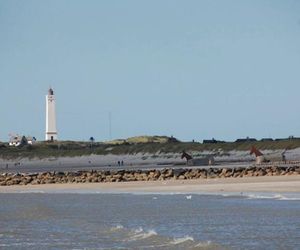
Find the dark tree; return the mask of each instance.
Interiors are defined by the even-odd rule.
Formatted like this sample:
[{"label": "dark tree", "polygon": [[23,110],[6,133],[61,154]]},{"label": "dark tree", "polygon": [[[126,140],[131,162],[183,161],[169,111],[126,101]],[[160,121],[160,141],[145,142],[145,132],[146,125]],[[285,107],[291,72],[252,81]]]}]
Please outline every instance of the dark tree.
[{"label": "dark tree", "polygon": [[95,140],[94,137],[90,137],[89,142],[90,140],[90,147],[91,149]]},{"label": "dark tree", "polygon": [[27,138],[24,136],[23,135],[21,141],[20,146],[24,146],[28,144]]}]

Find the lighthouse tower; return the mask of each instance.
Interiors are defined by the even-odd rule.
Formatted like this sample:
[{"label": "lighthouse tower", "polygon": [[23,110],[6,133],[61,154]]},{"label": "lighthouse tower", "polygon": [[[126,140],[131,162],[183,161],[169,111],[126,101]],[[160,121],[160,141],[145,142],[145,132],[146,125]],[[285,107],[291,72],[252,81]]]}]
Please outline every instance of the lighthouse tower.
[{"label": "lighthouse tower", "polygon": [[53,141],[57,140],[56,120],[55,107],[55,99],[54,92],[52,88],[51,87],[48,91],[48,95],[46,95],[46,131],[45,140],[48,141]]}]

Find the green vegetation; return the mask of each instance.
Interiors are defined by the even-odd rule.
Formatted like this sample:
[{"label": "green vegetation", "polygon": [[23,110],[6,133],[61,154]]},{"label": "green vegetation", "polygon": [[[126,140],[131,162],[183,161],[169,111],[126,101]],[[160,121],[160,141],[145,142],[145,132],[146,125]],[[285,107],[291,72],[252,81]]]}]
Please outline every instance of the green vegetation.
[{"label": "green vegetation", "polygon": [[141,137],[136,137],[123,140],[114,141],[109,143],[89,142],[62,141],[56,142],[40,142],[33,145],[28,145],[20,147],[10,147],[6,144],[0,144],[0,158],[11,159],[22,157],[35,158],[40,158],[66,156],[70,157],[94,154],[100,155],[113,154],[119,155],[124,154],[148,153],[156,156],[159,153],[179,153],[184,150],[188,152],[194,151],[192,152],[212,151],[216,153],[225,154],[229,151],[234,150],[250,150],[251,146],[255,146],[259,149],[268,149],[272,150],[279,149],[292,149],[300,147],[300,139],[289,139],[277,141],[238,142],[215,143],[205,144],[194,142],[180,142],[174,138],[166,137]]},{"label": "green vegetation", "polygon": [[119,139],[111,141],[105,142],[105,144],[117,145],[124,144],[136,144],[155,143],[163,143],[174,142],[178,142],[178,140],[176,138],[164,136],[135,136],[137,137],[133,137],[126,139]]}]

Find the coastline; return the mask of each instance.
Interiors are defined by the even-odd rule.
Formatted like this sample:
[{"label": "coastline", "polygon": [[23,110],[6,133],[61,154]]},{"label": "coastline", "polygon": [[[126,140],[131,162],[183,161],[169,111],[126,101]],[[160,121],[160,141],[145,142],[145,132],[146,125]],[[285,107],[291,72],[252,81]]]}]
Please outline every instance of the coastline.
[{"label": "coastline", "polygon": [[292,175],[288,176],[264,176],[254,177],[232,178],[201,179],[183,180],[142,181],[128,182],[85,183],[58,183],[38,185],[22,185],[0,186],[0,193],[32,193],[36,192],[57,193],[81,193],[87,192],[96,193],[100,192],[107,193],[175,193],[210,193],[214,194],[231,193],[261,192],[282,193],[300,193],[300,175]]},{"label": "coastline", "polygon": [[[97,154],[90,152],[86,155],[61,156],[59,155],[48,156],[38,155],[25,155],[19,154],[15,157],[7,158],[0,157],[0,173],[4,173],[8,171],[16,173],[21,172],[36,172],[59,171],[68,171],[89,170],[93,169],[98,170],[107,170],[112,169],[117,170],[125,168],[130,169],[161,168],[161,166],[171,167],[172,165],[178,167],[184,167],[186,162],[187,161],[181,159],[181,154],[179,152],[186,148],[182,146],[182,150],[177,150],[166,153],[159,152],[149,152],[141,150],[141,151],[132,154],[126,153],[114,154],[113,151],[108,150],[105,154]],[[232,149],[219,154],[214,157],[218,167],[229,167],[232,165],[238,165],[249,166],[255,161],[255,157],[249,154],[249,149],[251,145],[249,143],[249,148],[247,147],[243,150]],[[273,163],[279,165],[283,164],[277,162],[281,157],[282,149],[266,149],[262,151],[267,158],[271,158]],[[292,162],[300,160],[300,147],[286,151],[286,158]],[[199,157],[200,158],[209,155],[214,155],[217,151],[210,149],[204,149],[199,151],[191,151],[195,158]],[[118,161],[123,161],[125,166],[118,166]],[[161,144],[155,144],[151,146],[158,146]],[[118,146],[112,146],[111,149],[115,147],[118,148]],[[135,145],[128,145],[128,148]],[[141,149],[144,147],[140,144]],[[36,152],[34,150],[29,152]]]}]

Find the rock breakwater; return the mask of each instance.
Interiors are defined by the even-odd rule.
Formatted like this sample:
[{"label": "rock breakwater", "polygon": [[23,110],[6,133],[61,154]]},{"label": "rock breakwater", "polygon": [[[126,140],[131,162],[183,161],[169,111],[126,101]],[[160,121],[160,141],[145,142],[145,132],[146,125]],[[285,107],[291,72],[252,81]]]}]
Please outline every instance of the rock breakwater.
[{"label": "rock breakwater", "polygon": [[192,179],[226,178],[236,178],[258,176],[265,176],[300,175],[300,166],[290,166],[286,167],[282,166],[270,166],[266,167],[254,166],[249,167],[219,168],[184,168],[178,169],[174,168],[143,170],[94,171],[60,172],[27,173],[4,173],[0,175],[0,186],[21,185],[30,185],[58,183],[92,183],[115,182],[144,181],[152,181],[177,179],[181,180]]}]

